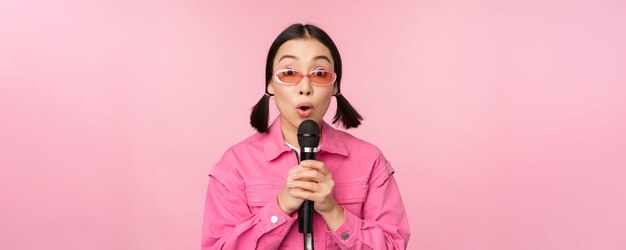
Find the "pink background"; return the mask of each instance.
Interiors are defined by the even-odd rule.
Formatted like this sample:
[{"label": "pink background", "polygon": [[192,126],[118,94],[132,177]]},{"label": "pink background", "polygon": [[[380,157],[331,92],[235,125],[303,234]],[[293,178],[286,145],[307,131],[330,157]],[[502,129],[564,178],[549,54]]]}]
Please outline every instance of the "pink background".
[{"label": "pink background", "polygon": [[[263,93],[265,56],[272,41],[280,31],[293,22],[315,23],[327,31],[338,45],[344,61],[343,93],[366,118],[362,127],[349,132],[379,146],[393,165],[409,215],[412,232],[409,249],[626,249],[626,84],[626,1],[418,1],[404,2],[322,1],[318,2],[288,1],[44,1],[2,1],[0,12],[0,249],[199,249],[203,207],[209,170],[226,148],[254,132],[248,124],[249,110]],[[333,105],[327,117],[334,115]]]}]

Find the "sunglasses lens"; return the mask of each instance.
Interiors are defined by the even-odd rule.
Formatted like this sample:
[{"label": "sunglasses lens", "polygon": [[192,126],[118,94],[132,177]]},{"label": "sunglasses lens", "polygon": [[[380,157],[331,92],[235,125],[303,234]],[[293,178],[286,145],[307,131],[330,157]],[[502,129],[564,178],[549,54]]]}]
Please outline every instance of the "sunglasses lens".
[{"label": "sunglasses lens", "polygon": [[299,83],[302,79],[302,75],[297,72],[298,71],[292,70],[285,70],[287,71],[283,71],[277,74],[278,79],[283,82],[286,83],[295,84]]},{"label": "sunglasses lens", "polygon": [[[294,70],[289,69],[285,69],[280,71],[276,73],[276,76],[281,83],[286,84],[297,84],[301,82],[304,77],[302,74]],[[318,71],[311,72],[308,76],[313,83],[320,85],[328,85],[333,83],[336,79],[336,74],[332,72],[324,71],[320,70]]]},{"label": "sunglasses lens", "polygon": [[329,84],[333,83],[335,76],[333,73],[325,71],[316,71],[311,73],[310,78],[312,81],[318,84]]}]

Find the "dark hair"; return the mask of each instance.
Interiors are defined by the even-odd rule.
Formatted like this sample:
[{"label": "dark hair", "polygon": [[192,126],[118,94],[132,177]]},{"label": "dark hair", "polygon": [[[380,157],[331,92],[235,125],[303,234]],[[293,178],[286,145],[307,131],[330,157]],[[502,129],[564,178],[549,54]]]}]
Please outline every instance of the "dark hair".
[{"label": "dark hair", "polygon": [[362,116],[358,113],[341,93],[340,90],[342,74],[342,66],[340,54],[336,46],[328,34],[321,29],[311,24],[293,24],[288,27],[276,37],[269,50],[266,63],[265,93],[253,108],[250,117],[250,123],[258,132],[263,133],[268,132],[269,110],[269,101],[270,95],[267,89],[269,83],[272,77],[273,65],[273,61],[280,46],[290,40],[300,38],[314,38],[326,46],[330,50],[334,63],[334,71],[337,76],[336,82],[337,86],[337,93],[336,97],[337,103],[337,110],[332,122],[334,124],[340,121],[344,128],[348,129],[357,127],[361,124]]}]

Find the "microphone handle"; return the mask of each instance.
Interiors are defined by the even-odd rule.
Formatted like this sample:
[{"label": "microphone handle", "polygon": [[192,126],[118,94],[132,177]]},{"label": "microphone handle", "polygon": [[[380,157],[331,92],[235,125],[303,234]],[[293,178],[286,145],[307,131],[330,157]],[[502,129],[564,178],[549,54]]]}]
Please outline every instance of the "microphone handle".
[{"label": "microphone handle", "polygon": [[[312,225],[314,209],[313,202],[309,200],[305,200],[298,211],[298,215],[299,233],[312,233],[313,231]],[[300,161],[307,160],[316,160],[316,152],[303,152],[306,150],[301,150],[300,157]]]},{"label": "microphone handle", "polygon": [[302,233],[312,233],[312,219],[314,210],[313,207],[313,202],[309,200],[305,200],[302,205],[298,211],[299,228],[299,232]]}]

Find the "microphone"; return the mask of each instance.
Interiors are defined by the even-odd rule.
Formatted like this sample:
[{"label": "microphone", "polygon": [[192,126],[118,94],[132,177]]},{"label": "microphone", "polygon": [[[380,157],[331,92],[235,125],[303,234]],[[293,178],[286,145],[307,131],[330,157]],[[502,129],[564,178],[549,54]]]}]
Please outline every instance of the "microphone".
[{"label": "microphone", "polygon": [[[299,125],[297,137],[300,148],[300,161],[307,160],[315,160],[320,140],[320,129],[315,121],[311,120],[305,120]],[[309,200],[305,200],[298,211],[298,216],[299,232],[304,234],[304,249],[313,249],[313,234],[312,219],[314,211],[313,202]]]}]

